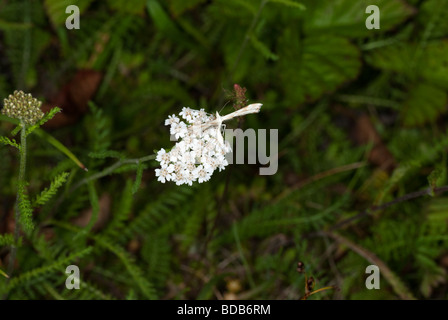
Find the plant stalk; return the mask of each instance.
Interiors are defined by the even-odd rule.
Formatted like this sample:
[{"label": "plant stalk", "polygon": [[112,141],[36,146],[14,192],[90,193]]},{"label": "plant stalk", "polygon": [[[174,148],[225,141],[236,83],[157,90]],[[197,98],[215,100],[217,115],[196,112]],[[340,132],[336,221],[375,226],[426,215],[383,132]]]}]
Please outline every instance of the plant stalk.
[{"label": "plant stalk", "polygon": [[15,207],[15,218],[14,239],[14,243],[11,247],[11,249],[8,267],[8,275],[10,279],[14,269],[14,265],[16,257],[17,251],[17,245],[19,240],[20,234],[20,209],[19,205],[20,191],[20,185],[25,185],[26,156],[26,125],[22,120],[21,127],[22,125],[21,134],[21,140],[19,156],[19,163],[20,161],[19,172],[18,183]]}]

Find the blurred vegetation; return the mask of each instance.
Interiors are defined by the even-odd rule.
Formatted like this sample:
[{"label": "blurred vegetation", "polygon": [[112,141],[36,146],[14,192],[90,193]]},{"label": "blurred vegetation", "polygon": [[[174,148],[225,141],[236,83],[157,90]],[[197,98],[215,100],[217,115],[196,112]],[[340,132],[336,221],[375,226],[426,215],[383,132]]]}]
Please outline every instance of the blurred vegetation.
[{"label": "blurred vegetation", "polygon": [[[134,0],[20,0],[0,0],[0,97],[5,98],[18,88],[44,101],[43,109],[57,106],[64,110],[43,128],[49,135],[29,135],[28,144],[27,188],[31,200],[55,178],[68,171],[67,184],[41,208],[33,210],[34,230],[21,238],[14,273],[9,281],[0,272],[0,291],[11,299],[300,299],[305,293],[305,275],[315,277],[315,289],[333,285],[338,288],[311,295],[308,299],[447,299],[448,237],[448,196],[445,192],[448,141],[446,120],[448,79],[448,8],[445,0]],[[187,187],[158,183],[153,172],[158,162],[126,161],[144,157],[172,144],[163,120],[184,106],[224,114],[233,112],[229,96],[235,82],[246,88],[250,102],[264,103],[260,113],[227,123],[232,128],[279,129],[279,171],[273,176],[259,176],[259,165],[233,165],[214,175],[209,182]],[[17,151],[9,146],[0,146],[0,270],[6,270],[14,226],[14,207],[18,168]],[[381,290],[366,290],[366,268],[369,264],[381,266]],[[81,290],[67,290],[65,268],[73,263],[81,269]],[[380,30],[368,30],[365,25],[367,5],[376,4],[381,12]],[[80,30],[65,28],[67,5],[76,4],[81,10]],[[89,169],[84,171],[50,142],[52,136],[61,142]],[[0,121],[0,135],[7,135],[14,126],[6,121]],[[306,275],[296,271],[298,261],[303,262]]]}]

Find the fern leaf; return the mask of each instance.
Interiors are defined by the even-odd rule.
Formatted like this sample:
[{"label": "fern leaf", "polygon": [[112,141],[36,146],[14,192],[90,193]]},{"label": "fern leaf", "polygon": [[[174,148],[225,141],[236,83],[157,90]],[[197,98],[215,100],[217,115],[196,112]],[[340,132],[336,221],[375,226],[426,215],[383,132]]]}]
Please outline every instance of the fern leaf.
[{"label": "fern leaf", "polygon": [[252,35],[251,34],[250,39],[251,43],[256,50],[263,56],[267,59],[274,60],[272,61],[278,60],[278,55],[277,55],[270,50],[266,45],[256,38],[256,36]]},{"label": "fern leaf", "polygon": [[147,277],[152,281],[157,288],[163,288],[169,275],[171,271],[170,260],[171,262],[171,245],[169,240],[169,236],[153,235],[155,236],[149,236],[146,238],[141,250],[141,255],[145,262],[147,263],[148,267]]},{"label": "fern leaf", "polygon": [[92,115],[89,119],[92,123],[88,132],[90,136],[90,140],[93,144],[91,149],[95,152],[102,152],[108,149],[111,142],[110,138],[111,128],[111,119],[104,113],[102,109],[98,108],[93,102],[89,101],[88,105],[91,110]]},{"label": "fern leaf", "polygon": [[122,236],[123,240],[128,239],[135,235],[149,232],[154,230],[158,230],[162,221],[166,221],[167,216],[172,215],[176,210],[174,209],[180,206],[189,200],[189,198],[194,190],[194,187],[187,187],[183,188],[177,188],[160,196],[157,200],[149,203],[146,206],[132,222],[127,227]]},{"label": "fern leaf", "polygon": [[12,146],[20,150],[20,146],[14,139],[10,139],[6,137],[2,136],[0,136],[0,143],[6,145]]},{"label": "fern leaf", "polygon": [[33,213],[31,204],[27,194],[26,195],[25,184],[23,183],[19,183],[18,188],[18,205],[20,212],[20,222],[24,229],[25,233],[30,233],[34,228],[34,224],[32,220],[32,215]]},{"label": "fern leaf", "polygon": [[116,210],[114,210],[113,219],[109,224],[103,234],[103,236],[107,237],[112,238],[118,235],[125,226],[124,223],[129,217],[131,211],[133,199],[132,194],[132,184],[131,180],[128,180],[124,189],[118,206]]},{"label": "fern leaf", "polygon": [[91,246],[65,257],[59,258],[58,260],[48,265],[38,268],[34,269],[23,274],[17,277],[12,279],[8,286],[7,285],[8,292],[15,288],[19,287],[25,284],[29,285],[30,284],[37,281],[42,280],[50,276],[55,271],[60,270],[64,270],[69,264],[74,262],[74,260],[81,258],[91,253],[93,248]]},{"label": "fern leaf", "polygon": [[409,98],[404,101],[402,116],[404,124],[407,126],[415,126],[424,124],[428,122],[434,122],[440,114],[444,113],[445,111],[448,100],[448,96],[445,92],[445,90],[433,85],[424,83],[420,83],[410,88]]},{"label": "fern leaf", "polygon": [[114,299],[110,294],[106,293],[99,289],[93,284],[88,281],[85,280],[80,283],[80,288],[85,290],[77,290],[80,294],[79,300],[92,300],[92,298],[96,298],[102,300],[112,300]]},{"label": "fern leaf", "polygon": [[38,195],[33,203],[33,207],[41,206],[48,202],[52,196],[56,194],[58,189],[66,182],[69,175],[69,173],[67,172],[63,172],[55,177],[53,181],[51,182],[50,187],[45,189]]},{"label": "fern leaf", "polygon": [[152,284],[145,278],[141,269],[134,263],[133,259],[127,251],[120,247],[112,244],[108,241],[101,237],[97,236],[93,238],[97,241],[97,243],[106,248],[115,254],[122,262],[125,266],[127,270],[146,298],[153,300],[157,298]]}]

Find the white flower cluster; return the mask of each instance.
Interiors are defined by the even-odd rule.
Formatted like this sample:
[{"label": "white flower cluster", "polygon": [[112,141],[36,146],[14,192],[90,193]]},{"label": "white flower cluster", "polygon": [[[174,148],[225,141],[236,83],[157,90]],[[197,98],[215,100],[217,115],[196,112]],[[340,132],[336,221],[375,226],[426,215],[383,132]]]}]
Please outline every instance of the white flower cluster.
[{"label": "white flower cluster", "polygon": [[213,115],[207,114],[204,109],[196,110],[184,107],[179,115],[184,121],[174,114],[167,118],[164,125],[170,125],[170,132],[178,141],[174,147],[168,152],[164,149],[158,151],[156,159],[160,164],[162,168],[154,170],[159,181],[165,184],[165,181],[173,181],[178,185],[186,184],[190,185],[197,180],[200,183],[208,181],[216,169],[223,170],[228,164],[225,155],[231,151],[230,144],[224,140],[221,132],[222,122],[237,116],[241,116],[246,114],[259,112],[262,104],[253,104],[225,116],[221,118],[219,114]]},{"label": "white flower cluster", "polygon": [[170,132],[176,139],[180,139],[172,149],[167,153],[165,149],[161,149],[157,154],[156,160],[160,162],[161,168],[155,170],[159,181],[163,182],[172,180],[178,185],[187,184],[192,185],[193,182],[197,181],[201,183],[209,180],[215,169],[223,170],[228,163],[225,157],[226,153],[231,151],[229,143],[224,141],[221,132],[221,123],[216,123],[216,125],[208,125],[216,120],[215,116],[207,114],[203,109],[199,110],[195,110],[184,107],[179,114],[185,122],[175,115],[169,116],[164,125],[170,125]]}]

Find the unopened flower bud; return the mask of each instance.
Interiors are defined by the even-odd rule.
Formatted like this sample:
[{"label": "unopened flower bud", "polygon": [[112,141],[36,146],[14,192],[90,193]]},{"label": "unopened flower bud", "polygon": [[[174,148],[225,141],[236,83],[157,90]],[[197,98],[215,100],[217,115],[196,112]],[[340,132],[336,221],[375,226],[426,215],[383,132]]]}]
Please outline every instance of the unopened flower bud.
[{"label": "unopened flower bud", "polygon": [[26,94],[22,91],[16,91],[11,95],[9,95],[8,99],[4,99],[4,106],[1,113],[7,116],[13,118],[23,121],[26,125],[33,125],[41,119],[45,115],[40,109],[42,102],[34,98],[33,98],[31,94]]}]

